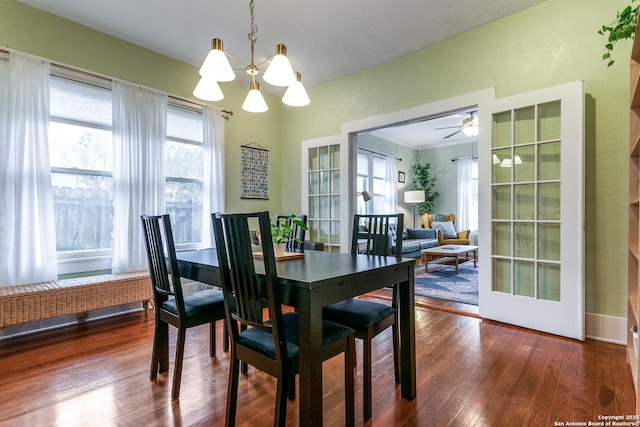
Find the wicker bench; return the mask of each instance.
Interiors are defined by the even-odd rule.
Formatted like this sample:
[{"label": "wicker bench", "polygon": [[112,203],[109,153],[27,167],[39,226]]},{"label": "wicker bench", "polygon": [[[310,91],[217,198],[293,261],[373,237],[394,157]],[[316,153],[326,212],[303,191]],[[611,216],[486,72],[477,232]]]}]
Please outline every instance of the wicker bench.
[{"label": "wicker bench", "polygon": [[109,274],[5,287],[0,287],[0,329],[13,325],[42,320],[65,315],[78,314],[79,320],[84,319],[89,311],[113,306],[137,302],[142,302],[145,312],[153,296],[148,270],[128,273]]}]

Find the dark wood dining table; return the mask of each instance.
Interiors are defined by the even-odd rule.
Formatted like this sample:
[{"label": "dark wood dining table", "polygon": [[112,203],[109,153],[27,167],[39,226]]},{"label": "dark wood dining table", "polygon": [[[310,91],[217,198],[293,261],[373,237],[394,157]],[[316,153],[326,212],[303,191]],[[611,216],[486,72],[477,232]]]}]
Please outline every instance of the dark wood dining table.
[{"label": "dark wood dining table", "polygon": [[[303,258],[278,261],[276,265],[284,303],[294,306],[299,315],[299,425],[304,426],[322,425],[323,416],[322,363],[321,350],[322,346],[321,307],[398,283],[400,344],[401,396],[412,401],[416,396],[415,325],[414,290],[414,259],[399,260],[394,257],[356,255],[315,251],[306,251]],[[219,285],[218,257],[215,249],[181,251],[177,253],[179,268],[182,277],[213,285]],[[256,272],[265,274],[262,259],[255,257]]]}]

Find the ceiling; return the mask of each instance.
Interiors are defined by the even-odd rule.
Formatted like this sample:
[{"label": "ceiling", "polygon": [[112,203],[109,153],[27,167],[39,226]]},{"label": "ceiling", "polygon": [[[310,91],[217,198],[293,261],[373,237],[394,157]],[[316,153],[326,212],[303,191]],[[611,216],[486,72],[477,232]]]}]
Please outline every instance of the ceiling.
[{"label": "ceiling", "polygon": [[[276,43],[285,43],[288,48],[288,56],[295,70],[301,72],[303,82],[308,89],[418,50],[540,3],[545,0],[401,0],[325,0],[321,1],[255,0],[255,22],[258,27],[255,57],[257,63],[273,55]],[[250,59],[250,44],[247,36],[250,25],[249,0],[82,0],[17,0],[23,3],[198,67],[208,52],[212,38],[222,38],[226,50],[246,62]],[[428,141],[442,143],[447,131],[432,131],[436,127],[455,126],[468,116],[464,113],[451,117],[380,131],[379,136],[413,148],[425,147]],[[452,143],[463,134],[447,139]],[[266,83],[261,89],[270,91]]]}]

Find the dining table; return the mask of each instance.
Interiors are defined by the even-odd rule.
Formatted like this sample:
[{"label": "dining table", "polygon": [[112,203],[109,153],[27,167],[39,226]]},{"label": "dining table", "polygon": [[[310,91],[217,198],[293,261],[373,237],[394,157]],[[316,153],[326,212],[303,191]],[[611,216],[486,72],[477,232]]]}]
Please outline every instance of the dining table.
[{"label": "dining table", "polygon": [[[278,284],[281,288],[282,303],[293,306],[299,315],[299,425],[304,426],[322,425],[323,415],[322,366],[322,308],[336,302],[394,285],[398,285],[398,307],[400,338],[400,386],[402,398],[414,400],[416,395],[414,276],[415,260],[373,255],[354,255],[346,253],[319,251],[306,251],[302,257],[276,261]],[[180,275],[185,278],[216,286],[220,285],[220,277],[217,253],[215,249],[179,251],[177,257]],[[254,259],[256,274],[264,274],[264,261],[256,255]]]}]

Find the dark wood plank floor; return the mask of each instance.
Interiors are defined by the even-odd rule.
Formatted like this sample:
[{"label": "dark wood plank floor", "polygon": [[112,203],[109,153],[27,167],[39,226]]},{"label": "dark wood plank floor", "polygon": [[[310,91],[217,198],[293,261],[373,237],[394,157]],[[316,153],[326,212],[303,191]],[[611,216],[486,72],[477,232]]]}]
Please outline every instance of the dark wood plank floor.
[{"label": "dark wood plank floor", "polygon": [[[634,413],[634,390],[623,347],[589,340],[583,343],[446,311],[424,308],[419,302],[416,310],[417,398],[413,401],[404,400],[394,382],[390,331],[374,339],[373,395],[373,419],[364,425],[392,426],[554,426],[554,422],[597,421],[599,415],[624,415]],[[215,358],[208,357],[207,326],[194,328],[188,331],[180,401],[170,402],[170,388],[173,368],[156,383],[149,380],[153,317],[140,312],[0,342],[0,426],[218,426],[224,424],[228,355],[221,350],[221,327],[218,328],[219,347]],[[275,383],[269,376],[250,368],[248,376],[240,378],[238,424],[250,426],[272,425]],[[343,402],[342,357],[324,363],[324,425],[343,425]],[[356,387],[356,422],[362,426],[362,378],[359,363]],[[291,426],[297,423],[297,401],[291,401],[288,406],[287,419]],[[172,352],[175,342],[175,331],[171,328]]]}]

